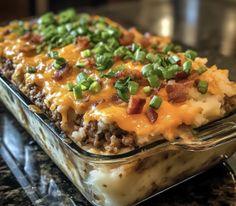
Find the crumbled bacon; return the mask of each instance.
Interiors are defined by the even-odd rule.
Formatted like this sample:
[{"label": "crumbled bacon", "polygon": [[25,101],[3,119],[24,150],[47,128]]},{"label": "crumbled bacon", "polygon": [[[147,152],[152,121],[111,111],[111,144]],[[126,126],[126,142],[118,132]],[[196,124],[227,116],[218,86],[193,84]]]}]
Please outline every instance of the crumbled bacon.
[{"label": "crumbled bacon", "polygon": [[29,40],[31,36],[31,32],[27,32],[20,38],[27,41]]},{"label": "crumbled bacon", "polygon": [[134,80],[138,82],[141,86],[145,86],[148,85],[148,80],[145,78],[144,77],[141,72],[142,71],[136,70],[131,70],[130,73]]},{"label": "crumbled bacon", "polygon": [[111,96],[111,102],[115,103],[116,104],[120,104],[124,102],[119,98],[120,97],[116,94],[115,94]]},{"label": "crumbled bacon", "polygon": [[86,49],[89,48],[89,39],[86,37],[78,37],[76,40],[76,45],[77,45],[79,50],[81,51]]},{"label": "crumbled bacon", "polygon": [[114,56],[114,61],[116,62],[121,60],[121,57],[119,56]]},{"label": "crumbled bacon", "polygon": [[142,111],[144,104],[145,106],[146,100],[147,99],[140,98],[133,96],[131,96],[128,104],[127,113],[130,114],[140,114]]},{"label": "crumbled bacon", "polygon": [[129,73],[125,70],[121,71],[120,71],[115,74],[115,78],[122,78],[127,76],[128,74]]},{"label": "crumbled bacon", "polygon": [[147,113],[145,113],[148,119],[152,124],[155,123],[158,117],[158,114],[154,109],[150,108],[145,112]]},{"label": "crumbled bacon", "polygon": [[28,32],[24,34],[21,38],[26,41],[29,41],[35,44],[40,44],[43,40],[42,36],[35,34],[32,33],[32,32]]},{"label": "crumbled bacon", "polygon": [[146,48],[151,45],[151,35],[148,33],[146,33],[140,41],[141,45]]},{"label": "crumbled bacon", "polygon": [[66,64],[64,67],[59,70],[56,71],[53,77],[53,78],[55,81],[59,81],[63,79],[63,77],[69,70],[69,66]]},{"label": "crumbled bacon", "polygon": [[187,79],[189,75],[189,74],[183,71],[179,71],[181,72],[177,72],[174,78],[176,81],[180,81],[184,79]]},{"label": "crumbled bacon", "polygon": [[38,44],[42,43],[43,39],[43,37],[39,35],[35,34],[33,35],[32,36],[30,40],[32,43]]},{"label": "crumbled bacon", "polygon": [[129,31],[130,32],[124,33],[123,33],[119,39],[120,44],[126,46],[132,44],[134,40],[134,34],[133,33]]},{"label": "crumbled bacon", "polygon": [[168,101],[175,103],[178,103],[183,102],[187,100],[187,93],[186,88],[184,84],[175,83],[173,84],[167,84],[166,89],[166,90],[168,97]]},{"label": "crumbled bacon", "polygon": [[91,57],[90,57],[86,59],[87,63],[87,66],[91,68],[95,68],[95,59]]},{"label": "crumbled bacon", "polygon": [[25,44],[21,46],[20,45],[19,51],[25,53],[27,55],[34,55],[35,47],[35,45],[29,44]]},{"label": "crumbled bacon", "polygon": [[3,31],[2,35],[5,36],[10,34],[12,32],[8,29],[4,30],[6,31]]}]

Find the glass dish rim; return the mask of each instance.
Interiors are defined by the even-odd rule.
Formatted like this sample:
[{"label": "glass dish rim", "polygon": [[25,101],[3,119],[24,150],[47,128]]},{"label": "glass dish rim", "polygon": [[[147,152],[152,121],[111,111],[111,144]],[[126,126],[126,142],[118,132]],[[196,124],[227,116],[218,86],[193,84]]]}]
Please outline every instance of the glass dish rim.
[{"label": "glass dish rim", "polygon": [[[35,116],[39,122],[45,126],[50,132],[53,135],[71,151],[76,155],[89,161],[96,162],[105,163],[103,162],[112,163],[117,162],[126,161],[130,158],[134,158],[135,156],[142,155],[149,153],[154,150],[155,153],[163,151],[163,148],[171,147],[173,148],[175,147],[173,143],[177,143],[180,138],[178,138],[174,141],[171,142],[163,138],[134,149],[123,153],[113,154],[98,154],[87,151],[74,142],[71,138],[65,135],[61,135],[63,131],[58,128],[44,113],[37,113],[33,111],[30,108],[34,103],[30,101],[28,97],[27,97],[9,80],[0,73],[0,82],[13,94],[30,113],[30,114]],[[204,137],[198,140],[204,141]],[[226,116],[219,120],[223,120]],[[207,126],[207,124],[202,126],[203,127]],[[66,141],[67,138],[70,141]],[[177,148],[180,149],[185,149],[183,148]],[[198,151],[193,151],[196,152]]]}]

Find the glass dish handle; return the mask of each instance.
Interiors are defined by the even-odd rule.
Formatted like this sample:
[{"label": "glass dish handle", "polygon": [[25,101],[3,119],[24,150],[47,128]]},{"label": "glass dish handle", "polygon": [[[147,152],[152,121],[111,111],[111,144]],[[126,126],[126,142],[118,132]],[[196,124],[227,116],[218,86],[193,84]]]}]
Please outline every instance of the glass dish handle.
[{"label": "glass dish handle", "polygon": [[222,119],[206,125],[202,127],[195,129],[193,133],[196,138],[187,144],[186,142],[179,140],[170,143],[176,147],[180,147],[183,149],[190,151],[203,151],[215,148],[216,147],[222,145],[231,141],[236,140],[236,113],[234,113]]}]

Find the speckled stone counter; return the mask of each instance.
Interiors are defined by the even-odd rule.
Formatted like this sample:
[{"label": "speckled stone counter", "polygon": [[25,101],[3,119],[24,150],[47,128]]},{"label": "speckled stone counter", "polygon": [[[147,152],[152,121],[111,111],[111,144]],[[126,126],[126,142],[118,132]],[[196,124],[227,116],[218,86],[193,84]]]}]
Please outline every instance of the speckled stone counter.
[{"label": "speckled stone counter", "polygon": [[[94,9],[86,8],[78,8],[79,11],[86,11],[111,17],[115,20],[127,26],[131,26],[135,25],[143,31],[149,31],[161,35],[169,35],[176,41],[189,46],[198,50],[200,54],[209,58],[209,64],[215,63],[223,68],[231,68],[230,74],[233,79],[236,80],[236,12],[236,3],[233,1],[218,1],[210,0],[206,1],[194,0],[167,1],[152,0],[134,1],[130,3],[119,3]],[[19,125],[3,106],[0,106],[0,206],[11,205],[26,206],[30,205],[55,206],[66,205],[86,206],[90,205],[49,158],[23,129]],[[218,206],[227,205],[236,206],[236,184],[235,180],[236,164],[236,154],[228,160],[226,164],[220,164],[206,172],[168,191],[141,204],[141,206],[183,206],[187,205],[200,206],[211,205]]]}]

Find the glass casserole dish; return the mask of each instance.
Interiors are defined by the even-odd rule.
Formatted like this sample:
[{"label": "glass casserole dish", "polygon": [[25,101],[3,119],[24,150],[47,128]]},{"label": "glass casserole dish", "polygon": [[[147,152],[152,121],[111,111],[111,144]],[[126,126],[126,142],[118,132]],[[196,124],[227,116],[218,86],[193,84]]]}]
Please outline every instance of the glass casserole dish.
[{"label": "glass casserole dish", "polygon": [[[185,93],[178,91],[176,95],[174,86],[189,86],[189,84],[180,85],[177,80],[185,80],[189,77],[204,77],[205,67],[200,67],[200,71],[195,69],[192,76],[192,65],[204,65],[205,60],[199,58],[197,62],[194,61],[196,54],[192,51],[187,52],[187,57],[182,53],[175,54],[170,50],[176,48],[165,39],[148,36],[143,37],[135,30],[128,31],[121,29],[125,33],[119,36],[119,27],[114,26],[112,22],[96,16],[88,24],[96,31],[102,30],[101,37],[106,44],[100,44],[100,39],[89,30],[89,36],[93,46],[97,43],[94,49],[79,50],[81,45],[87,48],[88,40],[83,35],[78,37],[75,44],[71,44],[71,38],[83,31],[84,18],[79,28],[77,22],[67,23],[72,19],[77,18],[75,12],[69,10],[59,15],[59,26],[56,31],[60,34],[75,26],[78,31],[69,34],[69,45],[64,45],[64,39],[56,41],[62,48],[57,51],[50,47],[48,54],[44,53],[48,43],[47,41],[42,41],[41,36],[53,42],[55,33],[49,35],[47,29],[56,26],[48,25],[48,21],[57,24],[58,18],[49,13],[41,18],[36,25],[36,32],[41,33],[35,35],[35,22],[29,22],[26,29],[21,22],[13,24],[13,30],[9,29],[3,30],[3,36],[7,36],[1,48],[1,55],[4,54],[8,58],[1,59],[3,73],[0,84],[1,100],[46,152],[92,204],[97,205],[130,205],[139,202],[155,193],[160,192],[173,185],[183,181],[217,163],[225,157],[232,155],[235,150],[235,114],[197,130],[195,136],[198,138],[185,142],[178,138],[169,142],[163,138],[148,139],[151,135],[139,125],[132,123],[132,127],[119,116],[127,106],[127,82],[129,86],[130,98],[128,106],[128,120],[134,119],[139,116],[131,116],[138,113],[142,123],[143,117],[149,128],[153,128],[160,125],[154,123],[159,121],[157,112],[166,115],[165,123],[169,124],[167,109],[171,109],[172,114],[176,113],[173,104],[185,101]],[[119,97],[117,101],[124,100],[119,106],[112,106],[117,109],[116,120],[124,126],[129,125],[129,129],[137,129],[142,132],[146,131],[147,140],[138,137],[138,145],[130,144],[129,137],[127,142],[120,141],[118,145],[122,144],[129,147],[115,153],[118,146],[109,154],[104,145],[99,154],[99,147],[94,150],[88,147],[77,144],[78,136],[83,132],[78,132],[67,137],[63,131],[68,126],[74,126],[63,120],[65,112],[62,111],[62,131],[39,108],[31,103],[45,98],[49,104],[60,104],[64,97],[65,83],[63,75],[67,78],[67,71],[71,71],[79,81],[78,85],[70,84],[69,93],[66,89],[66,95],[73,99],[74,105],[89,101],[85,98],[80,99],[86,91],[92,98],[101,95],[101,81],[108,82],[105,89],[113,85],[116,89],[108,90],[109,95],[116,91]],[[87,60],[92,65],[96,59],[97,69],[102,71],[113,64],[113,58],[119,63],[122,58],[128,73],[122,70],[111,70],[107,73],[98,74],[93,67],[96,79],[92,78],[88,79],[85,74],[81,75],[81,68],[89,74],[89,69],[84,69],[84,62],[80,60]],[[215,109],[216,102],[213,95],[208,99],[208,95],[203,96],[207,91],[207,83],[204,79],[196,82],[191,80],[190,84],[193,89],[193,98],[204,96],[206,101],[214,104],[206,107],[211,111]],[[35,101],[29,101],[30,92],[35,89],[30,87],[28,92],[22,89],[21,85],[36,78],[38,83],[45,86],[40,89],[47,93],[46,97],[39,95]],[[99,119],[104,119],[104,112],[96,113],[96,106],[105,102],[99,101],[93,104],[88,113]],[[183,123],[189,125],[189,119],[194,113],[182,107],[181,112]],[[149,38],[154,41],[163,41],[159,47],[141,48],[142,44],[149,46]],[[115,47],[118,58],[110,53],[103,54],[103,49],[107,50],[109,46]],[[139,101],[143,107],[146,101],[150,103],[145,105],[145,110],[150,111],[148,115],[140,110],[140,105],[131,104]],[[164,58],[156,58],[155,54],[149,52],[145,58],[146,50],[150,51],[157,50]],[[138,88],[145,86],[145,94],[141,93],[141,98],[137,98]],[[14,32],[23,34],[14,42]],[[170,93],[170,102],[165,95],[165,86]],[[117,73],[121,75],[115,83],[112,79]],[[135,36],[139,46],[131,44]],[[74,113],[70,106],[65,115]],[[129,77],[129,73],[134,66],[135,72]],[[36,50],[40,56],[34,54],[35,44],[38,46]],[[158,75],[154,69],[154,65],[158,64]],[[216,68],[213,68],[210,77],[216,73]],[[164,95],[156,96],[161,89]],[[159,70],[159,64],[167,67]],[[161,77],[162,85],[158,77],[161,70]],[[36,62],[40,64],[36,66],[29,66]],[[105,40],[113,34],[109,42]],[[58,97],[49,102],[52,96]],[[232,94],[236,92],[229,86]],[[164,105],[172,105],[165,109]],[[154,92],[154,96],[147,93],[151,92]],[[74,62],[79,57],[78,64]],[[85,81],[80,81],[82,75]],[[89,57],[94,54],[95,59]],[[69,77],[70,82],[74,76]],[[75,93],[73,98],[71,90]],[[146,118],[144,114],[149,118],[150,122]],[[11,62],[7,61],[9,56]],[[107,78],[106,80],[98,78]],[[123,79],[124,75],[128,75]]]},{"label": "glass casserole dish", "polygon": [[[23,95],[5,78],[1,76],[0,81],[1,100],[21,124],[32,136],[35,140],[44,150],[73,183],[92,204],[97,205],[129,205],[137,203],[150,196],[160,192],[167,188],[191,177],[222,161],[232,155],[235,151],[236,146],[235,135],[235,129],[232,137],[222,141],[223,137],[215,139],[200,140],[204,147],[194,147],[186,148],[172,144],[164,140],[155,142],[142,148],[123,154],[109,156],[92,154],[85,151],[79,147],[68,138],[61,136],[57,128],[53,126],[44,114],[39,114],[34,110],[31,102]],[[235,124],[235,115],[232,116],[231,124]],[[180,144],[176,141],[176,145]]]}]

